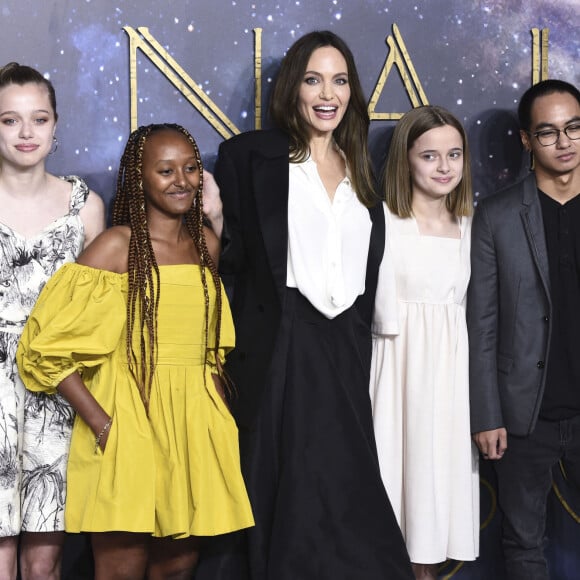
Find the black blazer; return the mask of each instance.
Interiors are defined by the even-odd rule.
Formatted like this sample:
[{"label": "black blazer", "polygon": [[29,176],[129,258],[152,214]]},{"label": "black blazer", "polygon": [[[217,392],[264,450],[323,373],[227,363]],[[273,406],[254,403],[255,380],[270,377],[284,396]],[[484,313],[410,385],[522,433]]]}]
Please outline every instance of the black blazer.
[{"label": "black blazer", "polygon": [[223,201],[225,225],[224,245],[220,262],[220,271],[233,279],[232,311],[236,330],[236,348],[228,355],[227,370],[235,385],[236,393],[231,402],[233,412],[240,426],[249,427],[253,425],[266,381],[280,320],[285,294],[288,234],[287,228],[288,188],[288,139],[284,133],[277,131],[254,131],[239,135],[221,144],[215,168],[215,175]]},{"label": "black blazer", "polygon": [[[232,309],[236,331],[236,347],[228,357],[227,368],[237,392],[232,401],[232,409],[240,427],[252,428],[256,418],[274,350],[286,294],[288,231],[289,146],[288,136],[279,130],[246,132],[220,144],[215,171],[223,202],[225,223],[223,252],[220,261],[220,271],[228,277],[233,277],[233,292]],[[370,325],[379,267],[384,247],[384,217],[381,204],[371,210],[373,226],[367,271],[367,292],[356,301],[359,312]]]},{"label": "black blazer", "polygon": [[504,427],[512,434],[523,436],[532,432],[536,423],[544,393],[545,373],[552,329],[548,261],[541,207],[537,192],[536,178],[532,173],[522,181],[479,203],[473,219],[471,253],[471,278],[467,301],[467,318],[470,348],[470,384],[471,430],[477,432]]}]

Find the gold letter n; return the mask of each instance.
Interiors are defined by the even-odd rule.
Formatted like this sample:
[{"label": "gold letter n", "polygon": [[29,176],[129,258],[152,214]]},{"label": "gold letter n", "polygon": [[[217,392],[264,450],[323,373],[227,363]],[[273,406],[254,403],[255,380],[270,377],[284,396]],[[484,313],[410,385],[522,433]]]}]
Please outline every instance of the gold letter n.
[{"label": "gold letter n", "polygon": [[122,29],[128,34],[130,41],[130,89],[131,93],[130,102],[131,131],[135,130],[138,126],[137,53],[137,49],[141,49],[143,52],[160,71],[184,96],[187,101],[191,103],[225,140],[240,131],[193,80],[185,71],[154,38],[147,27],[135,28],[127,26]]}]

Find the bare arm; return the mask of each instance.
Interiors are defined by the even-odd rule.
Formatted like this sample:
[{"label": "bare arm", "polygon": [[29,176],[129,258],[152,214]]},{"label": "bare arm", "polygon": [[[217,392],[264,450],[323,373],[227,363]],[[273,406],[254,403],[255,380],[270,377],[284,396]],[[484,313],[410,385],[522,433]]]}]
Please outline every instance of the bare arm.
[{"label": "bare arm", "polygon": [[[216,233],[208,228],[205,228],[206,243],[210,254],[217,268],[218,267],[220,254],[220,240],[217,238]],[[222,378],[216,373],[212,373],[212,378],[217,392],[229,409],[229,403],[226,394]],[[223,299],[227,299],[224,293]]]},{"label": "bare arm", "polygon": [[213,231],[219,240],[222,235],[224,219],[222,209],[222,203],[219,188],[212,174],[208,171],[204,171],[203,196],[203,202],[204,214],[210,223]]},{"label": "bare arm", "polygon": [[204,227],[204,234],[208,251],[217,268],[219,265],[219,263],[221,244],[219,239],[214,231],[208,227]]},{"label": "bare arm", "polygon": [[[66,399],[80,417],[90,428],[97,438],[111,418],[104,410],[85,386],[78,372],[74,372],[63,380],[57,388],[58,392]],[[100,446],[103,451],[107,442],[109,430],[105,430],[100,439]]]},{"label": "bare arm", "polygon": [[212,378],[217,392],[228,408],[230,408],[228,399],[226,395],[222,379],[216,374],[212,372]]},{"label": "bare arm", "polygon": [[84,226],[85,236],[84,249],[105,229],[105,209],[103,201],[98,194],[91,190],[88,195],[85,204],[79,213]]},{"label": "bare arm", "polygon": [[[115,272],[122,273],[127,270],[128,243],[130,232],[127,227],[116,227],[100,233],[92,244],[87,240],[85,247],[89,246],[79,257],[77,262],[83,265]],[[96,438],[100,435],[99,443],[101,450],[105,449],[110,429],[104,429],[111,418],[101,406],[86,387],[79,373],[75,372],[62,381],[57,388],[58,392],[64,397],[93,432]]]},{"label": "bare arm", "polygon": [[82,252],[76,261],[80,264],[99,269],[106,270],[118,273],[127,273],[129,238],[130,240],[130,229],[126,226],[115,226],[103,232]]}]

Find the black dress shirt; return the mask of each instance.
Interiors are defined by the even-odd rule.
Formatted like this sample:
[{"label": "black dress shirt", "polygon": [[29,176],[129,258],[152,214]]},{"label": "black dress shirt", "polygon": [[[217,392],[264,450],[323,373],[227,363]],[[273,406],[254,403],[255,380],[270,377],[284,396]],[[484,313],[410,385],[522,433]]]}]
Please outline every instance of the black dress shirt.
[{"label": "black dress shirt", "polygon": [[580,414],[580,194],[565,203],[561,204],[538,189],[542,210],[550,274],[550,292],[552,303],[552,335],[546,370],[547,374],[545,391],[540,411],[540,417],[549,420],[557,420],[566,419]]}]

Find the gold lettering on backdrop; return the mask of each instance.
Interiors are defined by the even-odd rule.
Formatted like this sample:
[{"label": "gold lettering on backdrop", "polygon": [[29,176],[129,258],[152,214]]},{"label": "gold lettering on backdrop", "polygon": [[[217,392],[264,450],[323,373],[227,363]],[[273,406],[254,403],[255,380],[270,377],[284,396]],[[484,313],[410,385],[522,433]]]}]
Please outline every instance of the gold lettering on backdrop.
[{"label": "gold lettering on backdrop", "polygon": [[549,29],[545,28],[541,30],[537,28],[531,28],[532,40],[532,85],[536,84],[541,81],[548,79],[548,47]]},{"label": "gold lettering on backdrop", "polygon": [[[159,43],[149,32],[147,27],[134,28],[126,25],[123,29],[130,39],[130,118],[132,131],[138,127],[138,97],[137,50],[141,50],[158,69],[201,114],[224,139],[241,132],[203,90]],[[386,81],[394,65],[397,69],[413,108],[429,103],[397,25],[393,23],[392,32],[385,41],[389,49],[386,59],[368,105],[370,120],[396,120],[401,118],[404,113],[392,113],[377,112],[376,108],[385,86]],[[548,78],[548,41],[549,29],[532,28],[531,32],[532,36],[532,84]],[[254,121],[255,129],[262,129],[262,65],[263,61],[262,42],[262,28],[254,28]]]},{"label": "gold lettering on backdrop", "polygon": [[376,107],[385,85],[386,80],[392,69],[393,65],[396,66],[400,75],[413,108],[423,105],[429,104],[402,37],[396,24],[393,24],[393,36],[389,35],[386,40],[389,50],[387,57],[373,93],[370,99],[368,107],[369,115],[371,120],[393,120],[400,119],[404,113],[384,113],[376,112]]},{"label": "gold lettering on backdrop", "polygon": [[156,40],[149,32],[147,27],[135,28],[127,26],[122,29],[128,34],[130,41],[130,109],[131,131],[135,130],[138,126],[138,94],[137,71],[137,50],[140,49],[159,70],[176,88],[201,114],[216,130],[225,139],[240,132],[237,128],[200,87]]},{"label": "gold lettering on backdrop", "polygon": [[254,113],[255,117],[255,129],[258,130],[262,128],[262,48],[262,28],[254,28],[254,72],[255,98],[254,96],[255,109]]}]

